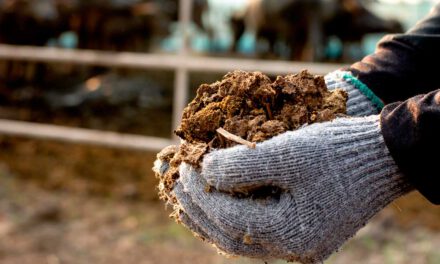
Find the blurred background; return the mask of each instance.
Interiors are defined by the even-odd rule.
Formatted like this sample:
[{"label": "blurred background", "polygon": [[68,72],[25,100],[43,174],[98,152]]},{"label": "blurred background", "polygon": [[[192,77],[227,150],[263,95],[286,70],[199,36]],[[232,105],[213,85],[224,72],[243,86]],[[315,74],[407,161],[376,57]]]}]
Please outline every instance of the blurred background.
[{"label": "blurred background", "polygon": [[[214,82],[231,69],[258,70],[273,75],[308,69],[315,74],[324,74],[357,60],[374,50],[376,43],[384,34],[404,32],[429,11],[435,1],[406,0],[140,0],[0,0],[0,263],[214,263],[264,263],[259,261],[243,258],[230,259],[217,255],[215,250],[192,236],[189,232],[168,218],[169,212],[157,198],[156,180],[151,170],[156,154],[161,148],[176,141],[171,132],[180,118],[181,111],[200,84]],[[431,205],[415,192],[391,204],[325,263],[440,263],[440,208]]]}]

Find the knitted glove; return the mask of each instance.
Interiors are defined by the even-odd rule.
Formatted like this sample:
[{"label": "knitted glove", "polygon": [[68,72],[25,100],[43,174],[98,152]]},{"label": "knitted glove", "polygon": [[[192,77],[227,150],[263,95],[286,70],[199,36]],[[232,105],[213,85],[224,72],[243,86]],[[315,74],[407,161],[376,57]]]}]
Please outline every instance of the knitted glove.
[{"label": "knitted glove", "polygon": [[351,116],[366,116],[376,114],[380,112],[383,107],[383,103],[369,88],[350,73],[351,72],[338,70],[327,74],[324,77],[328,90],[332,90],[337,88],[345,90],[348,94],[347,109],[347,114]]},{"label": "knitted glove", "polygon": [[[181,221],[196,233],[229,254],[263,258],[279,258],[306,263],[316,263],[325,259],[351,237],[376,213],[396,198],[410,191],[412,187],[400,173],[388,151],[381,134],[378,115],[364,118],[341,118],[330,122],[314,124],[298,130],[285,133],[257,145],[256,150],[241,146],[214,151],[204,157],[201,174],[185,163],[180,166],[180,177],[174,189],[175,194],[183,209],[179,216]],[[282,192],[267,195],[263,198],[230,196],[230,192],[251,193],[258,189],[276,187]],[[207,183],[214,186],[216,190],[206,191]]]}]

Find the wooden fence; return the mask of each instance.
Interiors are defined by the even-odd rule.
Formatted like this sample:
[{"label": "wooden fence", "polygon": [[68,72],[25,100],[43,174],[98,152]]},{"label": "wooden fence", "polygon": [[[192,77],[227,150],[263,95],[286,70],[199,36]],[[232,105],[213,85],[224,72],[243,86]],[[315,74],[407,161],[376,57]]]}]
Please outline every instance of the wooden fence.
[{"label": "wooden fence", "polygon": [[[102,66],[123,68],[175,70],[172,122],[173,129],[178,125],[182,110],[188,102],[189,73],[193,71],[202,72],[225,72],[237,69],[249,71],[259,71],[269,74],[282,74],[298,72],[303,69],[307,69],[316,74],[324,74],[345,65],[336,64],[292,62],[226,58],[215,58],[190,54],[187,43],[187,34],[183,34],[183,45],[177,54],[152,54],[129,52],[111,52],[84,50],[71,50],[48,47],[17,46],[0,44],[0,60],[28,61]],[[0,119],[0,133],[28,137],[49,139],[75,143],[81,143],[150,151],[157,151],[170,144],[175,143],[177,139],[170,134],[169,138],[150,137],[87,129],[74,128]],[[179,20],[184,31],[188,28],[191,19],[191,12],[192,0],[180,0],[179,13]]]}]

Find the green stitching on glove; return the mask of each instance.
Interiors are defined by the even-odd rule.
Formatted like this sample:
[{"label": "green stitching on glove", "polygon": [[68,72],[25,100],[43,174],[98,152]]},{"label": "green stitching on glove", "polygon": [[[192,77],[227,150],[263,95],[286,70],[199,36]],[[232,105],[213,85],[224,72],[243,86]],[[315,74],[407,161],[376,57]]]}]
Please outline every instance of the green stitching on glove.
[{"label": "green stitching on glove", "polygon": [[342,76],[344,80],[350,83],[355,86],[358,90],[368,98],[379,111],[381,111],[384,106],[384,104],[379,97],[378,97],[369,89],[367,85],[366,85],[355,77],[348,73],[347,73]]}]

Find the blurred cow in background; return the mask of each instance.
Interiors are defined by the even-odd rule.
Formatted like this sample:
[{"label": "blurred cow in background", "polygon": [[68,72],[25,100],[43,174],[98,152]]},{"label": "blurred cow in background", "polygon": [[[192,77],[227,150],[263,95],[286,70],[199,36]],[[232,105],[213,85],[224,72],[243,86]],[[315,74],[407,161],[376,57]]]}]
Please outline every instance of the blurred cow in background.
[{"label": "blurred cow in background", "polygon": [[263,39],[268,45],[268,53],[272,55],[276,53],[276,44],[280,43],[288,47],[291,60],[317,61],[325,58],[324,53],[329,37],[334,36],[340,39],[343,44],[350,43],[360,43],[365,34],[382,32],[391,33],[402,32],[402,26],[398,21],[379,17],[366,8],[361,0],[282,0],[278,1],[264,0],[249,0],[249,4],[244,12],[233,17],[232,22],[236,49],[238,41],[245,31],[253,33],[258,41]]},{"label": "blurred cow in background", "polygon": [[[121,51],[150,51],[159,48],[161,40],[168,36],[170,32],[171,25],[178,21],[178,14],[179,0],[174,0],[78,0],[78,4],[74,12],[70,14],[70,29],[77,34],[79,43],[79,48]],[[202,18],[203,12],[207,10],[208,5],[206,0],[197,0],[193,2],[193,20],[199,28],[204,29]]]},{"label": "blurred cow in background", "polygon": [[76,34],[78,41],[78,48],[87,49],[122,51],[147,51],[154,46],[154,41],[159,37],[163,37],[167,35],[169,23],[170,23],[169,16],[163,15],[162,11],[170,10],[176,7],[167,5],[167,1],[149,1],[133,0],[129,1],[111,0],[79,0],[73,10],[68,15],[69,29]]}]

